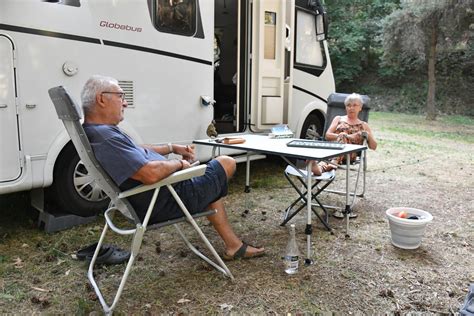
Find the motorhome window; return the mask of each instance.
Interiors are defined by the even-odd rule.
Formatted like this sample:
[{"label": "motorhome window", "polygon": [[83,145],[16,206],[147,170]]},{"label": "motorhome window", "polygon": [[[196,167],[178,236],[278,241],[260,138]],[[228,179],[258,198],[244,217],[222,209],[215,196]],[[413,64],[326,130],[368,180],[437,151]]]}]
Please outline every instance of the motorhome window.
[{"label": "motorhome window", "polygon": [[324,59],[321,44],[317,39],[316,35],[315,22],[316,16],[307,12],[297,10],[296,25],[296,39],[295,60],[297,64],[300,64],[318,67],[324,67]]},{"label": "motorhome window", "polygon": [[196,33],[196,0],[156,0],[155,5],[156,10],[155,25],[158,30],[162,32],[191,36]]},{"label": "motorhome window", "polygon": [[264,39],[264,59],[275,59],[276,45],[276,13],[274,12],[265,11],[265,16]]},{"label": "motorhome window", "polygon": [[80,0],[42,0],[42,2],[54,3],[59,4],[71,6],[78,7],[80,7]]}]

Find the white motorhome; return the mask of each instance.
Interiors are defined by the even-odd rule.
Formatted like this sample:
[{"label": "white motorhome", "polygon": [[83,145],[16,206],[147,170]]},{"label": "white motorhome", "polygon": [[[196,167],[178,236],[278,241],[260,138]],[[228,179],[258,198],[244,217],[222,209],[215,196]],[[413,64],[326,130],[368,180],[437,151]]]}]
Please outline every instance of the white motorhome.
[{"label": "white motorhome", "polygon": [[[219,134],[264,133],[276,124],[286,124],[300,137],[310,136],[323,129],[327,96],[336,90],[326,40],[327,21],[320,0],[56,0],[1,0],[0,5],[0,125],[1,135],[0,194],[32,189],[36,200],[46,188],[46,197],[53,198],[61,211],[81,215],[90,215],[108,201],[89,179],[61,123],[57,118],[47,92],[53,86],[64,85],[78,103],[81,88],[92,74],[103,74],[117,78],[125,92],[128,105],[122,128],[139,143],[190,143],[194,139],[206,138],[206,128],[213,120]],[[197,153],[201,160],[209,159],[211,153],[203,149]]]}]

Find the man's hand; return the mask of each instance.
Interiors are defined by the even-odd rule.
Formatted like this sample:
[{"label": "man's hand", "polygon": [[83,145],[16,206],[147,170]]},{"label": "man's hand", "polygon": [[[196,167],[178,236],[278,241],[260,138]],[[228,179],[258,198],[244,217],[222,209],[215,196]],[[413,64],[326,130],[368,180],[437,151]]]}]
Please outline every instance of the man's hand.
[{"label": "man's hand", "polygon": [[185,160],[180,160],[180,161],[182,165],[182,169],[186,169],[196,166],[200,164],[200,161],[196,160],[197,161],[192,162]]},{"label": "man's hand", "polygon": [[174,144],[173,147],[174,153],[182,156],[185,161],[191,162],[195,160],[195,156],[194,145],[186,145],[186,146]]}]

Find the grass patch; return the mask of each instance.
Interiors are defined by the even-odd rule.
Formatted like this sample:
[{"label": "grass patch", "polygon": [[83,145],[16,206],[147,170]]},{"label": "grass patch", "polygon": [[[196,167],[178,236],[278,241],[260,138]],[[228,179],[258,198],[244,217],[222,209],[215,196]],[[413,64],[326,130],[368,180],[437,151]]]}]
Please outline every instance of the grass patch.
[{"label": "grass patch", "polygon": [[472,126],[474,126],[474,119],[467,116],[442,116],[439,120],[433,121],[426,120],[424,116],[384,112],[372,112],[369,121],[373,128],[386,132],[405,136],[412,139],[417,136],[432,139],[439,139],[464,142],[470,143],[474,143],[474,139],[472,131]]},{"label": "grass patch", "polygon": [[466,137],[465,133],[461,131],[451,131],[453,132],[448,131],[426,130],[421,130],[416,128],[412,128],[402,127],[393,126],[393,127],[386,128],[386,130],[400,134],[404,135],[415,136],[419,136],[428,138],[441,139],[453,140],[460,141],[465,141],[470,143],[474,142],[474,138],[470,137]]},{"label": "grass patch", "polygon": [[441,117],[441,121],[446,124],[453,125],[457,125],[455,126],[461,125],[474,126],[474,118],[472,117],[456,115],[451,115],[453,116],[443,116]]}]

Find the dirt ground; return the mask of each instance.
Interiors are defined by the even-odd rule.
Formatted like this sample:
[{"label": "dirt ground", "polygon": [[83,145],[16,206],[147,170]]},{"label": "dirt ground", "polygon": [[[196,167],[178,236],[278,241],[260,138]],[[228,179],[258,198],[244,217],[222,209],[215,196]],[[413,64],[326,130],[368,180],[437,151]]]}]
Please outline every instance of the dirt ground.
[{"label": "dirt ground", "polygon": [[[379,141],[379,149],[368,153],[367,191],[364,198],[357,200],[354,209],[359,216],[350,222],[350,238],[345,238],[345,222],[334,218],[329,219],[335,234],[330,234],[315,219],[312,246],[314,265],[301,266],[297,274],[289,276],[284,273],[281,258],[288,240],[288,229],[279,225],[285,208],[296,195],[283,176],[284,163],[276,158],[252,163],[252,191],[244,194],[245,165],[239,165],[237,174],[230,184],[230,194],[226,201],[230,220],[235,229],[247,242],[266,246],[267,253],[265,257],[227,263],[235,278],[234,283],[210,268],[187,250],[178,235],[170,228],[148,232],[138,259],[117,308],[117,314],[310,314],[334,312],[340,314],[405,314],[409,313],[456,314],[465,298],[469,284],[474,283],[474,211],[473,207],[474,169],[474,123],[472,119],[453,117],[440,118],[435,122],[426,122],[423,117],[383,113],[371,113],[370,123]],[[103,224],[102,216],[93,223],[49,235],[37,229],[34,214],[29,211],[26,193],[1,198],[0,247],[0,313],[101,314],[101,307],[86,278],[87,264],[74,258],[75,251],[97,240]],[[396,206],[414,207],[430,212],[434,218],[427,228],[421,246],[415,250],[404,250],[392,246],[385,210]],[[125,266],[100,267],[95,273],[101,281],[107,274],[111,281],[104,283],[108,293],[119,282],[118,274]],[[303,257],[306,252],[305,216],[303,211],[291,221],[296,224],[298,245]],[[219,253],[223,251],[223,245],[205,219],[199,221]],[[320,198],[326,203],[344,205],[344,197],[326,194]],[[125,246],[129,240],[111,239],[112,243]],[[340,184],[345,175],[338,171],[337,178]]]}]

